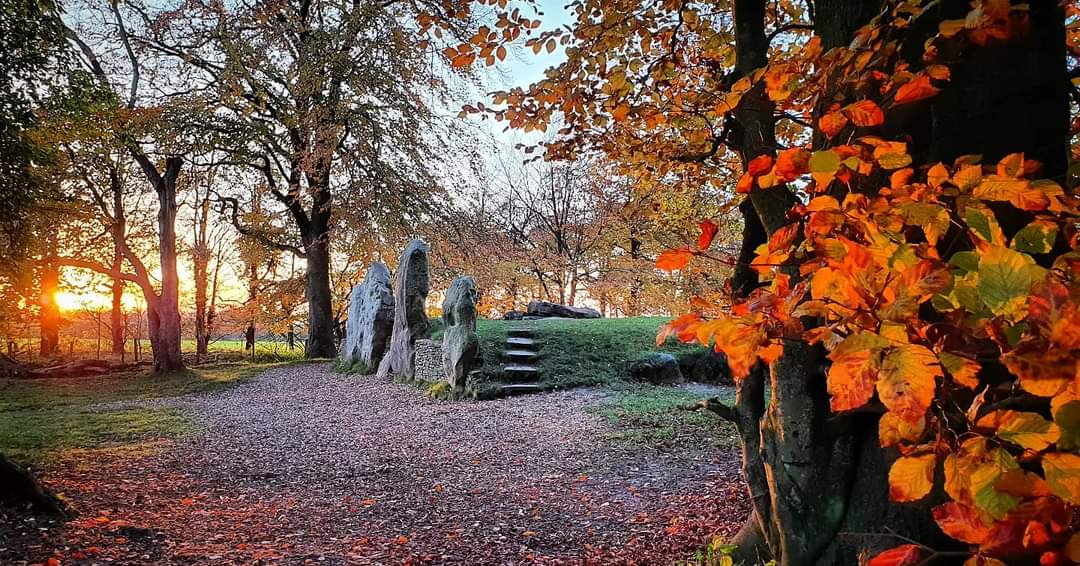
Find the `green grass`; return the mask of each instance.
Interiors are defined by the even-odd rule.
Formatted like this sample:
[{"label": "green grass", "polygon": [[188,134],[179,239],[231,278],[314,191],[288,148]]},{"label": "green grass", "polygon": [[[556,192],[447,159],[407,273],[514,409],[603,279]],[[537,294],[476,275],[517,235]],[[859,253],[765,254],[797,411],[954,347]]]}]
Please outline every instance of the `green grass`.
[{"label": "green grass", "polygon": [[[711,446],[730,447],[736,445],[737,440],[734,426],[705,411],[690,411],[683,408],[703,398],[703,394],[673,387],[639,386],[633,388],[616,391],[612,397],[601,404],[593,407],[593,411],[603,416],[617,430],[608,437],[610,441],[668,447],[683,446]],[[730,403],[734,400],[732,392],[728,398],[720,397],[723,402]],[[725,391],[734,391],[729,387]]]},{"label": "green grass", "polygon": [[231,387],[264,370],[291,362],[272,364],[254,364],[243,362],[229,362],[204,365],[164,375],[153,375],[147,372],[131,372],[95,377],[40,379],[0,379],[0,451],[19,461],[31,464],[44,463],[71,449],[114,447],[160,438],[173,437],[194,432],[198,428],[181,410],[173,408],[101,408],[101,404],[118,401],[178,397],[188,394]]},{"label": "green grass", "polygon": [[540,385],[549,390],[594,385],[616,385],[626,380],[628,367],[631,363],[651,353],[666,352],[675,355],[703,350],[702,346],[682,344],[671,338],[660,348],[656,346],[655,339],[660,326],[670,319],[661,317],[637,317],[602,319],[550,319],[531,321],[505,321],[482,320],[478,323],[478,334],[481,344],[485,373],[499,380],[497,370],[502,363],[501,355],[509,327],[529,327],[534,329],[535,338],[540,345],[540,357],[537,364],[541,370]]}]

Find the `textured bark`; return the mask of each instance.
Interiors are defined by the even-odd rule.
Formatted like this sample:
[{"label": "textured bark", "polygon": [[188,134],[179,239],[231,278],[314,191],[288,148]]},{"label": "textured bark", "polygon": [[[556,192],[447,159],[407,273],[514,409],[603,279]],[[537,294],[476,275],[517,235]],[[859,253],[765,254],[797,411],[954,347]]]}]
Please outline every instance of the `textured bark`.
[{"label": "textured bark", "polygon": [[196,361],[199,361],[208,354],[208,344],[209,340],[207,320],[210,249],[208,237],[209,196],[205,196],[198,204],[196,208],[195,231],[195,239],[192,249],[192,257],[195,299],[195,323]]},{"label": "textured bark", "polygon": [[117,178],[112,187],[113,215],[113,221],[110,230],[113,241],[113,258],[111,280],[111,289],[112,297],[110,318],[111,346],[112,353],[123,356],[125,349],[125,327],[122,309],[122,299],[125,285],[124,280],[120,277],[123,261],[123,247],[121,243],[125,237],[126,231],[126,217],[122,191]]},{"label": "textured bark", "polygon": [[181,354],[181,319],[179,311],[179,284],[177,266],[176,239],[175,223],[177,210],[176,193],[176,183],[182,163],[181,157],[171,157],[166,160],[166,169],[163,176],[158,178],[154,188],[158,198],[158,212],[157,216],[159,255],[161,270],[160,291],[153,302],[150,332],[155,372],[165,372],[183,369],[184,363]]},{"label": "textured bark", "polygon": [[40,356],[51,356],[58,353],[60,313],[56,298],[60,275],[58,267],[51,256],[44,259],[41,264],[40,287],[40,314],[39,318],[40,334]]},{"label": "textured bark", "polygon": [[0,453],[0,503],[17,507],[26,506],[33,511],[66,517],[73,515],[73,511],[60,499],[40,483],[30,471],[14,463],[5,456]]},{"label": "textured bark", "polygon": [[330,253],[328,240],[325,233],[304,246],[307,258],[306,289],[309,311],[309,323],[306,358],[328,358],[337,356],[334,334],[335,328],[331,299],[330,270]]}]

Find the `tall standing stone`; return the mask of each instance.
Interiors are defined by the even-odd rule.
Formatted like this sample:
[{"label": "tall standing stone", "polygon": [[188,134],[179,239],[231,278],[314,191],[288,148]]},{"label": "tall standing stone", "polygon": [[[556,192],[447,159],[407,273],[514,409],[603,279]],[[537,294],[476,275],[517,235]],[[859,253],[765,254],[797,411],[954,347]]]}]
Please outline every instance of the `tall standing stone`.
[{"label": "tall standing stone", "polygon": [[455,278],[447,292],[442,307],[442,318],[444,325],[444,331],[442,359],[447,382],[453,389],[463,389],[469,372],[475,367],[479,351],[479,342],[476,334],[477,304],[477,291],[475,282],[472,277],[463,276]]},{"label": "tall standing stone", "polygon": [[389,348],[379,366],[378,375],[384,378],[391,374],[407,380],[415,379],[414,352],[414,344],[416,339],[425,337],[428,333],[430,324],[426,315],[425,306],[429,288],[428,245],[420,239],[416,239],[408,244],[402,253],[395,278],[394,305],[394,322]]},{"label": "tall standing stone", "polygon": [[377,368],[385,352],[393,330],[394,312],[394,299],[390,271],[382,262],[372,262],[362,283],[352,289],[346,327],[345,345],[340,357],[366,372]]}]

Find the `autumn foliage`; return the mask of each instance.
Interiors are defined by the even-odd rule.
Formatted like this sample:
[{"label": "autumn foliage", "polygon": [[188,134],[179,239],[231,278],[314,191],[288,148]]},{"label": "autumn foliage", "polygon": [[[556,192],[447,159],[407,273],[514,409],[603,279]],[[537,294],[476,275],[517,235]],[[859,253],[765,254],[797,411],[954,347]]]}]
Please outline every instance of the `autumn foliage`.
[{"label": "autumn foliage", "polygon": [[[766,154],[750,162],[738,186],[742,192],[798,180],[802,202],[790,210],[791,223],[758,249],[752,266],[768,285],[714,313],[692,312],[672,322],[662,333],[713,346],[726,354],[735,376],[745,377],[755,363],[778,360],[788,342],[796,339],[825,347],[831,362],[826,378],[833,412],[857,411],[881,403],[880,446],[899,448],[901,456],[889,471],[890,500],[909,503],[928,497],[940,473],[949,501],[932,508],[933,518],[945,534],[973,546],[970,564],[1000,564],[1010,556],[1040,554],[1045,564],[1080,560],[1080,535],[1073,534],[1073,517],[1080,500],[1080,253],[1078,200],[1053,180],[1040,178],[1040,164],[1017,152],[989,164],[974,154],[949,163],[915,163],[904,141],[874,135],[888,113],[948,89],[949,68],[934,55],[960,43],[1005,40],[1024,22],[1023,8],[997,2],[978,3],[964,22],[944,22],[937,38],[927,44],[928,69],[916,73],[875,53],[888,53],[889,42],[870,27],[861,36],[876,49],[860,52],[840,49],[821,55],[810,46],[804,60],[819,70],[804,82],[774,79],[782,70],[769,67],[756,73],[772,86],[768,94],[780,101],[815,88],[815,77],[843,77],[878,84],[878,96],[832,107],[819,118],[816,130],[830,141],[826,149],[786,149],[774,160]],[[915,564],[927,558],[930,551],[910,543],[878,555],[871,564]],[[684,268],[694,254],[676,251],[657,264],[664,269]],[[1024,219],[1022,226],[1008,237],[1003,217]],[[1049,401],[1049,414],[1034,409],[1042,398]]]},{"label": "autumn foliage", "polygon": [[[899,504],[923,500],[940,484],[946,498],[932,509],[932,518],[946,535],[971,546],[969,564],[998,564],[1020,556],[1047,564],[1080,561],[1080,535],[1074,534],[1080,486],[1080,249],[1078,199],[1062,187],[1060,170],[1043,177],[1042,164],[1018,152],[993,161],[967,154],[949,162],[926,162],[889,123],[950,89],[952,66],[970,49],[1004,45],[1028,33],[1028,5],[999,0],[975,0],[964,18],[941,21],[914,65],[901,56],[905,34],[934,3],[892,2],[846,46],[825,50],[819,37],[773,45],[769,64],[729,82],[714,71],[732,64],[732,46],[716,24],[692,9],[640,11],[635,22],[622,21],[587,2],[575,4],[579,18],[573,39],[557,29],[533,43],[598,44],[600,52],[577,53],[541,84],[496,95],[495,116],[523,129],[545,129],[558,116],[566,125],[560,138],[547,144],[547,158],[561,158],[592,146],[618,158],[637,176],[653,179],[676,174],[715,184],[725,164],[712,158],[745,100],[758,88],[781,115],[797,123],[779,132],[791,143],[775,152],[748,156],[734,192],[791,190],[797,198],[783,225],[756,249],[751,266],[762,284],[745,297],[730,289],[727,302],[692,299],[691,312],[669,323],[657,337],[696,341],[725,353],[736,379],[744,379],[759,363],[772,364],[796,341],[827,350],[827,387],[833,413],[880,412],[879,445],[900,451],[889,473],[889,498]],[[661,253],[655,265],[665,271],[684,269],[693,261],[736,261],[712,249],[716,224],[706,220],[697,242]],[[876,566],[922,563],[936,552],[919,544],[904,544],[871,559]],[[791,2],[781,2],[776,9],[795,21],[806,16]],[[1069,5],[1068,48],[1074,50],[1076,10]],[[698,41],[679,43],[691,33]]]}]

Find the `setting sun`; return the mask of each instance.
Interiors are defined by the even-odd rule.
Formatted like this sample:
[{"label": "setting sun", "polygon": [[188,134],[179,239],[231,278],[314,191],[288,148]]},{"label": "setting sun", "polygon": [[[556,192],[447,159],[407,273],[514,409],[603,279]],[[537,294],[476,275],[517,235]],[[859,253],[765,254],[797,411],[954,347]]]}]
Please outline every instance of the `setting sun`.
[{"label": "setting sun", "polygon": [[[60,291],[54,294],[56,302],[60,310],[64,312],[107,310],[111,308],[112,301],[111,297],[100,293],[92,292],[77,293],[68,291]],[[126,292],[122,297],[121,302],[126,311],[136,306],[136,299]]]}]

